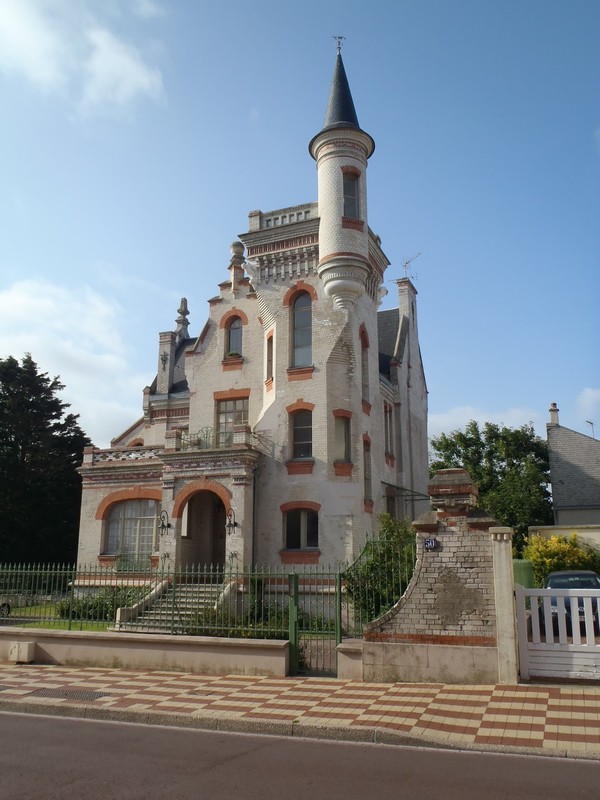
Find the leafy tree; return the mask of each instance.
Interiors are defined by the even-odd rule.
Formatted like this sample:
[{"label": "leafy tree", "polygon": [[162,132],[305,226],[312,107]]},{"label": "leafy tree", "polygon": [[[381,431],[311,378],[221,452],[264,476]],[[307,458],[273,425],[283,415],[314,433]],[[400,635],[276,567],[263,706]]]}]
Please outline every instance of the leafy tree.
[{"label": "leafy tree", "polygon": [[362,623],[372,621],[395,605],[402,595],[412,576],[415,560],[416,531],[408,521],[396,519],[385,513],[379,516],[379,529],[378,538],[367,541],[359,557],[344,573],[344,577],[347,593]]},{"label": "leafy tree", "polygon": [[64,388],[58,377],[50,379],[47,373],[41,373],[28,353],[20,364],[13,356],[0,361],[0,562],[56,562],[75,559],[76,553],[81,493],[81,483],[77,468],[81,462],[84,446],[90,442],[77,423],[78,416],[66,413],[69,406],[56,395]]},{"label": "leafy tree", "polygon": [[536,534],[530,538],[523,552],[524,557],[532,563],[535,581],[537,585],[541,587],[549,573],[558,570],[592,570],[598,572],[600,568],[600,553],[586,544],[580,545],[576,534],[572,534],[569,538],[562,536],[553,536],[548,539]]},{"label": "leafy tree", "polygon": [[530,525],[553,525],[553,517],[549,489],[549,466],[547,442],[536,435],[530,423],[515,429],[486,422],[481,429],[476,421],[470,421],[464,430],[441,435],[432,439],[433,458],[430,463],[431,473],[443,468],[462,467],[467,469],[479,490],[479,504],[501,523],[514,529],[516,551],[521,552]]}]

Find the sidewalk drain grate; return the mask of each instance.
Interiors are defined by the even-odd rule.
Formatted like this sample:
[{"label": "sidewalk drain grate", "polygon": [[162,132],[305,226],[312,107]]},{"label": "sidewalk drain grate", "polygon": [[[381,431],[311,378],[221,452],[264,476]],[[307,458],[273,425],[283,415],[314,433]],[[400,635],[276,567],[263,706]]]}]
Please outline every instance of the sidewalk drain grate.
[{"label": "sidewalk drain grate", "polygon": [[87,690],[40,688],[29,693],[28,697],[39,697],[55,699],[74,700],[94,700],[109,696],[107,692],[102,692]]}]

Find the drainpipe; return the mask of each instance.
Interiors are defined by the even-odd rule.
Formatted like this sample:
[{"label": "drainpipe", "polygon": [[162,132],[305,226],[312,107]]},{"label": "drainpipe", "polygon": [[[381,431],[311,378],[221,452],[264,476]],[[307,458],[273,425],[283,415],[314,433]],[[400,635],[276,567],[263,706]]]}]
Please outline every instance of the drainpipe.
[{"label": "drainpipe", "polygon": [[256,519],[257,512],[256,505],[256,476],[257,468],[253,466],[252,474],[253,478],[252,487],[253,505],[251,541],[251,569],[254,569],[255,563],[255,541]]}]

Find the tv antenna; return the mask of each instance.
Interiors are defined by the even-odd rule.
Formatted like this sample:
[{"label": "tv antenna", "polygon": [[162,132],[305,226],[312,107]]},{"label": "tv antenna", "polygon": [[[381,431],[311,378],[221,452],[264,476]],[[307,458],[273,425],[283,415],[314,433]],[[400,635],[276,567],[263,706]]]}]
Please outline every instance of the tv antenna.
[{"label": "tv antenna", "polygon": [[588,420],[586,420],[586,424],[590,425],[591,426],[592,434],[592,438],[596,439],[595,438],[595,430],[594,421]]},{"label": "tv antenna", "polygon": [[415,279],[417,276],[417,274],[409,275],[409,265],[417,258],[422,254],[419,251],[418,253],[404,261],[402,266],[404,271],[404,277],[406,278]]}]

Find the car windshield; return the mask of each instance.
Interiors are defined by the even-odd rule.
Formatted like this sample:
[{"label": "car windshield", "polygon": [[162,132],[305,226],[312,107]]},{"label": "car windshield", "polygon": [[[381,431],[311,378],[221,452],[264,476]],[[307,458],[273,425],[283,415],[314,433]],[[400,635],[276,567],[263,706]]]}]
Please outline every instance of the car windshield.
[{"label": "car windshield", "polygon": [[600,588],[600,578],[597,576],[576,576],[578,575],[564,576],[549,576],[547,584],[547,588],[568,589],[595,589]]}]

